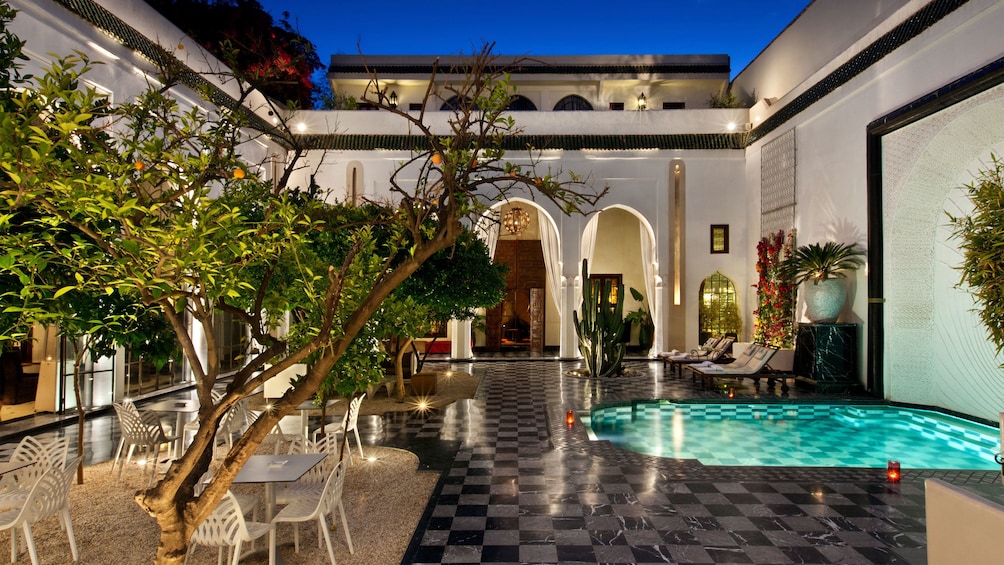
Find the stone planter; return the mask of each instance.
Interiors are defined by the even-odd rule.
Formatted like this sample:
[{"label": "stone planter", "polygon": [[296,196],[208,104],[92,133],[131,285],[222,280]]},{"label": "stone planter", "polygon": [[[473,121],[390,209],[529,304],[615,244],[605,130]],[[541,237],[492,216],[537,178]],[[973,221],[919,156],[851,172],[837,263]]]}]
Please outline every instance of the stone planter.
[{"label": "stone planter", "polygon": [[822,280],[817,283],[810,281],[803,283],[804,295],[806,306],[805,316],[813,323],[832,323],[836,322],[843,308],[846,298],[846,281],[842,277]]}]

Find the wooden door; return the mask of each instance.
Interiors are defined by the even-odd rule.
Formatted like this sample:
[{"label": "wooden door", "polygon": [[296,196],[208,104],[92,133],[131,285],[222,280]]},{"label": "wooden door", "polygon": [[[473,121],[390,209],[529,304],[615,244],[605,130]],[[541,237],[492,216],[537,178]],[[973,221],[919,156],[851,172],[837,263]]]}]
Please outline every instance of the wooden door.
[{"label": "wooden door", "polygon": [[501,346],[502,304],[486,310],[485,335],[486,339],[485,346],[486,351],[497,352],[501,350]]},{"label": "wooden door", "polygon": [[546,309],[544,300],[545,293],[543,288],[531,288],[529,295],[530,327],[530,349],[531,353],[543,353],[544,341],[544,321]]}]

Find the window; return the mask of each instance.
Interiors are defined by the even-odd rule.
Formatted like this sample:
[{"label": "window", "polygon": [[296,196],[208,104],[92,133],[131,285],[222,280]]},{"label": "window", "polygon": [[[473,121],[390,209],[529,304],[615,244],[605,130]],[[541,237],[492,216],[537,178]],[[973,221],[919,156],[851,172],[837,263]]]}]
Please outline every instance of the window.
[{"label": "window", "polygon": [[665,110],[681,109],[685,109],[685,102],[663,102],[662,108]]},{"label": "window", "polygon": [[529,99],[521,95],[515,95],[506,108],[509,111],[536,111],[537,109],[536,105]]},{"label": "window", "polygon": [[241,321],[228,312],[214,314],[214,321],[217,352],[220,360],[220,370],[225,371],[237,370],[242,367],[246,351],[250,342],[247,329]]},{"label": "window", "polygon": [[592,105],[586,100],[580,96],[576,95],[568,95],[557,102],[552,111],[589,111],[593,110]]},{"label": "window", "polygon": [[589,278],[595,289],[602,289],[606,287],[606,285],[610,285],[610,304],[616,304],[616,295],[617,287],[622,284],[622,274],[590,274]]},{"label": "window", "polygon": [[420,111],[424,108],[422,103],[409,103],[409,111]]},{"label": "window", "polygon": [[729,225],[720,224],[722,225],[710,225],[710,253],[715,254],[725,254],[729,253]]},{"label": "window", "polygon": [[455,96],[444,102],[440,109],[442,111],[447,111],[456,110],[464,108],[469,108],[472,103],[470,100],[461,100],[459,97]]},{"label": "window", "polygon": [[143,357],[127,346],[125,350],[125,378],[126,396],[133,396],[158,390],[183,382],[183,363],[178,360],[172,358],[163,363],[155,363]]},{"label": "window", "polygon": [[624,110],[624,103],[622,102],[610,102],[609,105],[609,109],[612,110]]},{"label": "window", "polygon": [[735,287],[731,280],[718,271],[704,279],[701,285],[699,300],[699,330],[698,343],[704,343],[709,337],[726,336],[738,337],[742,329],[742,320],[739,312]]}]

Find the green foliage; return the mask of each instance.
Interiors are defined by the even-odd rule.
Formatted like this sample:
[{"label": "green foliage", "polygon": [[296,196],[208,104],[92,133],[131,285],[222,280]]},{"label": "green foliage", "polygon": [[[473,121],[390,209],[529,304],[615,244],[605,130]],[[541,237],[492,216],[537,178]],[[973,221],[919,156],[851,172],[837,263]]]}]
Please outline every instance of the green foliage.
[{"label": "green foliage", "polygon": [[[625,326],[623,312],[624,286],[619,284],[615,291],[609,282],[603,285],[598,281],[590,281],[588,274],[587,260],[583,259],[582,267],[583,293],[581,311],[581,320],[577,311],[573,311],[573,321],[579,341],[579,349],[584,358],[591,377],[605,377],[621,374],[625,346],[622,337]],[[616,292],[616,304],[611,304],[610,297],[612,292]]]},{"label": "green foliage", "polygon": [[475,317],[479,308],[490,308],[500,303],[505,297],[507,266],[493,264],[486,245],[470,229],[464,229],[452,247],[438,252],[431,257],[395,291],[395,295],[408,296],[429,309],[429,321],[445,322],[451,319],[471,319]]},{"label": "green foliage", "polygon": [[354,97],[342,91],[333,91],[323,72],[317,72],[318,77],[315,81],[316,85],[313,92],[313,108],[319,110],[356,110],[358,107],[358,102]]},{"label": "green foliage", "polygon": [[709,301],[702,300],[700,304],[700,320],[702,321],[701,332],[709,335],[716,336],[732,335],[738,337],[742,330],[742,318],[737,304],[733,301],[723,300],[723,296],[719,294],[711,294]]},{"label": "green foliage", "polygon": [[790,278],[795,286],[806,281],[811,281],[815,284],[822,280],[833,278],[844,278],[847,272],[856,270],[865,263],[862,256],[866,253],[855,244],[843,244],[831,241],[821,245],[817,243],[800,246],[795,250],[791,257],[786,259],[779,267],[782,276]]},{"label": "green foliage", "polygon": [[0,4],[0,97],[6,98],[11,92],[11,88],[30,78],[30,75],[23,78],[20,74],[20,61],[27,59],[22,50],[26,41],[19,38],[10,31],[8,25],[14,18],[17,12],[5,2]]},{"label": "green foliage", "polygon": [[[643,347],[651,347],[654,336],[654,324],[649,307],[644,308],[640,307],[625,316],[625,320],[630,324],[636,324],[639,328],[639,344]],[[644,301],[644,296],[637,290],[632,287],[628,289],[634,301],[641,303]],[[626,326],[626,330],[629,330],[630,326]]]},{"label": "green foliage", "polygon": [[[582,179],[555,171],[536,173],[533,162],[518,170],[503,160],[505,138],[518,132],[504,110],[508,86],[498,76],[487,51],[479,54],[459,93],[484,104],[479,111],[459,111],[450,122],[454,135],[441,138],[415,116],[405,114],[426,145],[392,177],[393,206],[370,211],[326,204],[316,187],[295,188],[258,177],[261,164],[248,163],[237,150],[254,135],[239,112],[221,111],[209,100],[204,108],[182,109],[174,97],[176,71],[161,73],[159,86],[114,104],[82,80],[91,65],[82,55],[58,57],[23,89],[4,91],[0,128],[0,253],[5,311],[22,322],[57,320],[102,324],[152,333],[159,331],[144,323],[150,310],[171,327],[193,373],[202,405],[200,429],[183,458],[173,463],[158,485],[136,497],[162,528],[157,560],[166,561],[183,554],[196,516],[205,515],[227,490],[231,478],[219,473],[198,498],[191,487],[208,467],[215,430],[227,408],[292,363],[308,362],[308,374],[277,403],[276,411],[262,413],[228,455],[228,464],[242,465],[277,422],[313,393],[345,393],[370,383],[384,355],[377,342],[388,330],[410,322],[426,305],[394,290],[438,252],[449,249],[461,235],[463,223],[514,186],[524,187],[570,211],[595,204],[605,191],[592,195],[574,191]],[[254,351],[230,377],[224,398],[212,405],[210,393],[222,375],[213,322],[221,312],[245,326],[254,342]],[[288,151],[287,175],[300,166],[301,147]],[[121,313],[103,317],[93,312],[121,307]],[[288,311],[288,332],[275,331]],[[448,155],[439,166],[430,160],[436,152]],[[4,326],[0,338],[13,336]],[[123,300],[117,307],[103,300]]]},{"label": "green foliage", "polygon": [[296,30],[289,21],[290,13],[284,12],[278,22],[255,0],[148,0],[149,4],[207,50],[226,64],[244,79],[275,100],[299,108],[311,108],[314,88],[313,72],[324,67],[313,44]]},{"label": "green foliage", "polygon": [[958,239],[964,262],[958,267],[962,276],[957,286],[966,286],[977,304],[977,310],[982,323],[989,333],[989,340],[995,345],[998,356],[1004,348],[1004,271],[1001,259],[1004,246],[1004,163],[995,155],[991,155],[990,167],[979,171],[974,181],[964,186],[973,205],[973,210],[970,214],[956,217],[948,214],[954,238]]},{"label": "green foliage", "polygon": [[709,108],[739,108],[744,107],[742,103],[734,93],[729,89],[724,89],[717,93],[712,93],[709,95],[708,104]]},{"label": "green foliage", "polygon": [[793,280],[793,275],[782,269],[782,265],[792,257],[792,247],[794,243],[794,232],[789,232],[786,237],[784,230],[780,230],[774,234],[762,238],[757,246],[757,263],[758,281],[756,286],[758,306],[753,313],[755,319],[753,337],[754,342],[780,348],[791,348],[794,344],[794,321],[796,284]]}]

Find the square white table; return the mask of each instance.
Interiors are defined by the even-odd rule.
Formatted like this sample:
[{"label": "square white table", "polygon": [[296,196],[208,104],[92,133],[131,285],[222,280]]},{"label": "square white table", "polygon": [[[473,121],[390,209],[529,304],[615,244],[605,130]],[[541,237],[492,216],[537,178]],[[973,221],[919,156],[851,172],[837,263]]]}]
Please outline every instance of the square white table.
[{"label": "square white table", "polygon": [[157,412],[166,413],[176,413],[176,423],[173,434],[177,437],[174,441],[173,454],[173,458],[178,459],[183,454],[184,444],[184,435],[185,415],[199,412],[200,404],[197,400],[190,399],[184,400],[170,399],[157,402],[143,407]]},{"label": "square white table", "polygon": [[292,482],[297,480],[322,461],[328,455],[323,453],[307,453],[302,454],[252,455],[241,469],[233,481],[234,484],[243,484],[264,483],[266,495],[266,521],[270,523],[274,514],[275,502],[275,483]]}]

